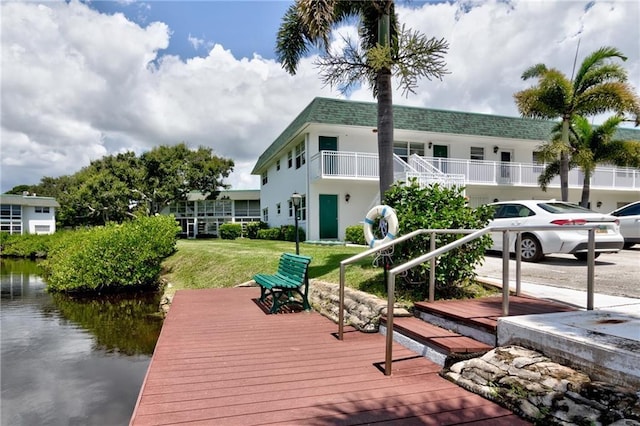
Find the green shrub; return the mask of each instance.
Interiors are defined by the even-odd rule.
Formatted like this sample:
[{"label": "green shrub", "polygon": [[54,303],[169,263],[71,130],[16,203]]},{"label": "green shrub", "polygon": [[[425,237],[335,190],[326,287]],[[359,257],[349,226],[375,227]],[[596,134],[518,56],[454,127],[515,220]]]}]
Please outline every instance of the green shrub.
[{"label": "green shrub", "polygon": [[363,224],[357,225],[348,226],[345,231],[345,241],[355,244],[366,245],[366,241],[364,235]]},{"label": "green shrub", "polygon": [[242,236],[242,225],[238,223],[225,223],[221,225],[218,230],[220,238],[230,240],[234,240]]},{"label": "green shrub", "polygon": [[49,248],[59,237],[60,233],[47,235],[27,234],[22,235],[16,234],[11,235],[3,231],[0,235],[0,255],[3,257],[40,258],[46,258],[48,253]]},{"label": "green shrub", "polygon": [[257,235],[258,239],[271,240],[281,240],[281,229],[279,228],[270,228],[268,229],[262,229],[258,231]]},{"label": "green shrub", "polygon": [[133,221],[118,225],[114,224],[80,231],[67,232],[51,247],[48,258],[43,264],[47,286],[51,291],[76,292],[93,292],[119,290],[128,288],[153,286],[157,285],[161,267],[161,261],[175,251],[176,239],[180,229],[173,216],[140,217]]},{"label": "green shrub", "polygon": [[[487,206],[472,208],[467,205],[467,201],[461,187],[445,188],[437,184],[427,187],[420,187],[414,180],[410,185],[395,184],[385,195],[385,202],[395,209],[398,218],[400,235],[419,229],[480,229],[485,227],[492,216],[492,208]],[[483,258],[485,250],[491,245],[491,238],[487,235],[439,257],[435,275],[437,295],[440,298],[455,298],[464,293],[461,289],[475,277],[474,267]],[[394,251],[393,260],[394,264],[399,264],[426,253],[430,245],[430,236],[425,234],[399,244]],[[439,248],[464,236],[460,234],[437,234],[435,247]],[[429,261],[411,271],[427,281],[429,266]],[[428,282],[416,289],[425,297],[428,293]]]},{"label": "green shrub", "polygon": [[251,222],[246,224],[246,237],[250,238],[251,239],[257,239],[259,230],[268,229],[268,224],[264,222],[260,221],[258,222]]},{"label": "green shrub", "polygon": [[[281,227],[280,238],[286,241],[291,241],[291,242],[295,241],[295,225],[284,225]],[[299,241],[305,241],[305,232],[303,228],[298,227],[298,233]]]}]

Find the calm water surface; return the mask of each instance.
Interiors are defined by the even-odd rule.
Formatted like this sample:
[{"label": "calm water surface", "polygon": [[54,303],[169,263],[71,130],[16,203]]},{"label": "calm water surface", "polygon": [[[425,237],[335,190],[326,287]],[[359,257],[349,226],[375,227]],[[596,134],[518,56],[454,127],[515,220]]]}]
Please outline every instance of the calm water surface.
[{"label": "calm water surface", "polygon": [[75,298],[47,293],[35,262],[0,260],[1,277],[0,334],[1,392],[0,425],[127,425],[130,418],[162,324],[157,314],[159,294],[141,294],[116,297]]}]

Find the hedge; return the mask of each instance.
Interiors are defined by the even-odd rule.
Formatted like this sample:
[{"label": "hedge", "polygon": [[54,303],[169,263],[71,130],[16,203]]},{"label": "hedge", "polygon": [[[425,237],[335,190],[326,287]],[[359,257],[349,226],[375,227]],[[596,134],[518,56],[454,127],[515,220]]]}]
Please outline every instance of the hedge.
[{"label": "hedge", "polygon": [[87,230],[68,232],[55,244],[51,247],[47,260],[43,262],[45,280],[49,290],[67,292],[88,292],[109,291],[154,286],[158,284],[162,260],[174,252],[177,238],[180,228],[173,216],[155,216],[141,218],[121,224],[112,224]]}]

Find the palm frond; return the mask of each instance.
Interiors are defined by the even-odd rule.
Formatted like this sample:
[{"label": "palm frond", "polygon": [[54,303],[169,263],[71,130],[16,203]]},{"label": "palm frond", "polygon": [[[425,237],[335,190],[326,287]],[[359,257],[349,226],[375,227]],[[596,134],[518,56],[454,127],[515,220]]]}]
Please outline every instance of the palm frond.
[{"label": "palm frond", "polygon": [[311,39],[306,30],[297,8],[295,4],[289,7],[284,15],[283,20],[277,34],[276,53],[278,60],[282,65],[285,70],[291,74],[295,74],[300,60],[308,51],[307,44]]},{"label": "palm frond", "polygon": [[574,82],[580,82],[584,80],[587,73],[594,67],[599,67],[604,64],[604,61],[608,59],[617,58],[621,59],[622,61],[626,61],[627,57],[622,54],[617,48],[605,46],[593,52],[584,59],[575,77]]}]

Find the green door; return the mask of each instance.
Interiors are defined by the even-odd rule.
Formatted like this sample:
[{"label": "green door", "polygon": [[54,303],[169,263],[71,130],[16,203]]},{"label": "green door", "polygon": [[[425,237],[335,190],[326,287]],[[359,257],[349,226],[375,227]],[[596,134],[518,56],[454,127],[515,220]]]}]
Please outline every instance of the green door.
[{"label": "green door", "polygon": [[[323,155],[322,166],[323,166],[322,175],[333,175],[339,172],[338,169],[338,161],[337,157],[332,154],[334,153],[328,153]],[[319,136],[318,143],[319,152],[326,151],[337,151],[337,137]]]},{"label": "green door", "polygon": [[333,194],[319,194],[319,233],[320,239],[338,239],[338,196]]},{"label": "green door", "polygon": [[433,145],[433,157],[445,159],[444,161],[437,160],[433,163],[438,169],[444,173],[447,173],[448,166],[448,162],[446,160],[448,157],[448,146],[444,145]]}]

